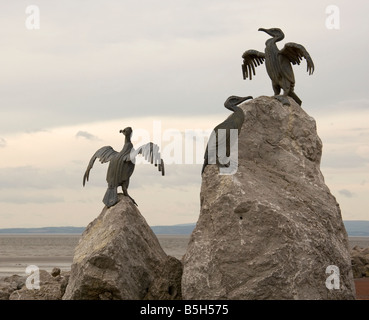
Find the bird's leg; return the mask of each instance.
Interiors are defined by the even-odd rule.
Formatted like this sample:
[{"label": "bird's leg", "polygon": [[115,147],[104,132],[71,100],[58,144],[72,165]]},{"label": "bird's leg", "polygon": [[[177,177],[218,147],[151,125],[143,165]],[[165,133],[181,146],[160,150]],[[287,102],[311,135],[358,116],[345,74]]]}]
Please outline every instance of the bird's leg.
[{"label": "bird's leg", "polygon": [[281,90],[281,87],[277,84],[272,83],[272,85],[274,93],[275,96],[279,95]]},{"label": "bird's leg", "polygon": [[122,190],[124,195],[130,198],[133,203],[137,206],[139,205],[135,202],[135,200],[130,196],[129,195],[127,189],[127,187],[123,185],[122,186]]},{"label": "bird's leg", "polygon": [[[284,92],[283,95],[280,95],[281,89],[280,85],[272,83],[272,85],[274,93],[274,97],[284,105],[290,105],[290,104],[288,100],[286,91],[284,88]],[[289,87],[288,90],[289,92]]]},{"label": "bird's leg", "polygon": [[283,95],[280,95],[280,87],[279,89],[279,93],[274,96],[274,97],[284,105],[290,105],[290,103],[287,97],[288,97],[289,93],[290,93],[291,87],[290,85],[286,85],[283,89]]}]

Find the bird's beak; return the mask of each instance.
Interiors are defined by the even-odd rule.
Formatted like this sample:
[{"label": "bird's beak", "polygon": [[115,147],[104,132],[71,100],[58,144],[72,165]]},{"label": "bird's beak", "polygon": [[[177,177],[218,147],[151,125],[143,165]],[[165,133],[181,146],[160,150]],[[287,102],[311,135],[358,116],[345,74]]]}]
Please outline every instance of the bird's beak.
[{"label": "bird's beak", "polygon": [[246,96],[248,97],[243,97],[241,98],[239,103],[238,104],[238,105],[242,103],[247,100],[252,99],[254,98],[251,96]]},{"label": "bird's beak", "polygon": [[276,36],[275,35],[271,33],[270,29],[259,28],[258,31],[262,31],[266,33],[272,37]]},{"label": "bird's beak", "polygon": [[120,130],[119,133],[124,133],[124,130]]},{"label": "bird's beak", "polygon": [[272,29],[269,29],[259,28],[258,31],[262,31],[266,33],[272,37],[276,36],[269,31]]}]

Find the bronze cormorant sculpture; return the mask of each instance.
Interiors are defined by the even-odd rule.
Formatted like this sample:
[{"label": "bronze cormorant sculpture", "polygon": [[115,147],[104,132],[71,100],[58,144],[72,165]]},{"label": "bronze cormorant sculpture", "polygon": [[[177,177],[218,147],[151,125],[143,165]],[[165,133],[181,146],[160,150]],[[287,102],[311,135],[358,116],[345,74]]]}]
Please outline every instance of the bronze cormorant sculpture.
[{"label": "bronze cormorant sculpture", "polygon": [[[242,109],[238,105],[247,100],[252,98],[251,96],[243,97],[231,96],[227,98],[224,104],[225,107],[234,112],[227,119],[215,127],[212,132],[209,138],[209,141],[206,148],[204,156],[204,163],[202,169],[201,174],[203,174],[206,166],[209,164],[216,164],[220,167],[228,167],[229,163],[225,164],[223,160],[219,161],[219,148],[222,147],[226,150],[225,154],[228,158],[230,155],[231,146],[230,131],[232,129],[237,129],[239,134],[241,130],[242,125],[244,121],[244,113]],[[219,134],[220,129],[225,130],[225,134]]]},{"label": "bronze cormorant sculpture", "polygon": [[96,159],[99,158],[100,162],[103,163],[110,162],[107,173],[106,180],[108,184],[108,188],[103,199],[103,203],[108,207],[114,206],[118,201],[117,188],[121,186],[124,195],[129,197],[136,206],[138,204],[128,194],[127,190],[129,185],[129,181],[135,167],[135,159],[138,154],[141,154],[154,165],[158,166],[158,170],[162,172],[162,176],[164,176],[164,161],[160,158],[159,147],[151,142],[141,146],[136,151],[131,143],[132,127],[128,127],[119,131],[125,135],[125,142],[123,148],[120,152],[115,151],[111,146],[105,146],[97,150],[90,160],[83,178],[83,186],[85,186],[85,182],[89,180],[89,173]]},{"label": "bronze cormorant sculpture", "polygon": [[[257,31],[263,31],[273,37],[267,40],[266,43],[265,53],[254,50],[248,50],[242,55],[243,61],[242,70],[244,79],[248,78],[251,80],[253,75],[255,75],[255,67],[261,64],[265,61],[267,73],[271,79],[275,97],[285,105],[290,105],[287,96],[292,97],[300,106],[302,102],[294,92],[295,80],[291,63],[299,65],[303,58],[305,58],[307,62],[307,70],[310,76],[314,71],[314,64],[308,52],[302,45],[290,42],[285,44],[284,48],[280,51],[275,43],[284,39],[284,34],[281,29],[277,28],[266,29],[261,28]],[[280,96],[281,89],[285,92]]]}]

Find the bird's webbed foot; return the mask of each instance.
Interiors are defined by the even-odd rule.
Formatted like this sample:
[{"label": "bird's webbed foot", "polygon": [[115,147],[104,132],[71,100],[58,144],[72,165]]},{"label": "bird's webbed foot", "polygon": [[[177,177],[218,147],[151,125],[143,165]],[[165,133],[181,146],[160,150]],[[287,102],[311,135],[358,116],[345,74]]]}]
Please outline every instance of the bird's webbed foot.
[{"label": "bird's webbed foot", "polygon": [[274,98],[281,102],[284,106],[285,105],[289,106],[290,104],[290,103],[287,97],[283,95],[275,95]]}]

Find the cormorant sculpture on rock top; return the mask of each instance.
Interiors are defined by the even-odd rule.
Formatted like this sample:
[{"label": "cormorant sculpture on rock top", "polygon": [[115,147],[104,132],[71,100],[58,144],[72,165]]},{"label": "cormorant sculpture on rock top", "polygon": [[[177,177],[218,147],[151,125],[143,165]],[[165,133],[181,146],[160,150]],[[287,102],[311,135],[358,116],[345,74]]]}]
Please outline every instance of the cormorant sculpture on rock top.
[{"label": "cormorant sculpture on rock top", "polygon": [[[248,78],[251,80],[253,75],[255,75],[255,68],[265,61],[266,69],[268,74],[271,79],[275,97],[285,105],[290,105],[287,96],[292,97],[300,106],[302,102],[294,92],[295,80],[291,63],[299,65],[303,58],[305,58],[307,63],[307,70],[311,76],[314,71],[314,64],[308,52],[302,45],[290,42],[285,44],[284,48],[280,51],[275,43],[284,39],[284,34],[281,29],[277,28],[266,29],[261,28],[257,31],[263,31],[273,37],[267,40],[266,43],[265,53],[254,50],[248,50],[242,55],[243,61],[242,70],[244,79]],[[281,89],[283,89],[283,95],[280,95]]]},{"label": "cormorant sculpture on rock top", "polygon": [[138,154],[141,154],[154,165],[158,166],[158,170],[162,172],[162,176],[164,176],[164,163],[160,156],[159,149],[157,145],[150,142],[141,146],[135,151],[131,142],[132,130],[131,126],[119,131],[125,135],[125,143],[122,150],[119,152],[115,151],[111,146],[105,146],[97,150],[90,160],[83,178],[83,186],[85,186],[85,182],[89,180],[89,173],[92,168],[94,163],[97,158],[103,163],[110,162],[109,165],[106,179],[108,184],[108,188],[103,199],[103,203],[108,207],[115,205],[118,201],[117,188],[121,186],[124,195],[129,197],[136,206],[138,204],[128,194],[127,190],[129,185],[129,181],[135,167],[135,159]]}]

